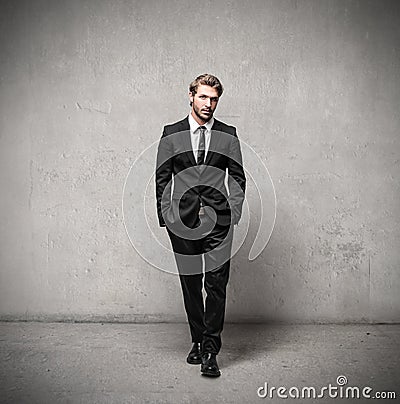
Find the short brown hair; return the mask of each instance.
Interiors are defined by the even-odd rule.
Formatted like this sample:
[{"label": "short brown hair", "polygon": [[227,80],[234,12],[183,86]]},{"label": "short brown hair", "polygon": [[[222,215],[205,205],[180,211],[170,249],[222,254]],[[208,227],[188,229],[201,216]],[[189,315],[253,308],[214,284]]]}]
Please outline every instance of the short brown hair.
[{"label": "short brown hair", "polygon": [[197,92],[198,86],[201,85],[206,85],[212,87],[216,89],[219,97],[222,95],[223,91],[223,87],[219,79],[216,77],[210,74],[203,74],[199,76],[189,84],[189,90],[194,96]]}]

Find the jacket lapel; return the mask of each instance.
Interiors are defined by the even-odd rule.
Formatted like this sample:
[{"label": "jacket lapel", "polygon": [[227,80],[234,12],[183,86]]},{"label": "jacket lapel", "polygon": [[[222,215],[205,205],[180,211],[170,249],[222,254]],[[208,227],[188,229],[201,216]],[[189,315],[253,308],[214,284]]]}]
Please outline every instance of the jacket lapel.
[{"label": "jacket lapel", "polygon": [[181,121],[181,124],[180,131],[185,132],[183,135],[184,149],[191,162],[193,165],[197,165],[193,152],[192,148],[190,131],[190,127],[188,119],[188,117],[187,117]]},{"label": "jacket lapel", "polygon": [[217,146],[219,138],[217,132],[218,131],[220,127],[219,122],[214,117],[214,122],[212,127],[211,130],[211,135],[209,147],[205,162],[206,166],[210,161],[212,157],[213,156]]},{"label": "jacket lapel", "polygon": [[[180,130],[186,132],[183,138],[184,146],[184,150],[187,151],[187,154],[192,164],[195,166],[197,165],[192,148],[190,132],[190,127],[188,117],[187,117],[181,121],[181,125]],[[217,133],[220,129],[220,125],[218,121],[214,118],[214,123],[211,129],[211,135],[209,147],[204,164],[207,165],[210,161],[214,154],[214,152],[217,148],[219,138]]]}]

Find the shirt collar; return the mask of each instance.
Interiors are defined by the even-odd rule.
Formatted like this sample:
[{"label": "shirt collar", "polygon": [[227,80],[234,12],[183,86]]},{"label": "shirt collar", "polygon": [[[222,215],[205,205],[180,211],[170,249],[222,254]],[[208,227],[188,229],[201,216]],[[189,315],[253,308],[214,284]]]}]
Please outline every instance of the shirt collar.
[{"label": "shirt collar", "polygon": [[191,114],[192,113],[190,113],[188,118],[191,132],[194,133],[199,127],[200,126],[205,126],[207,129],[207,131],[210,131],[214,123],[214,117],[211,118],[208,122],[203,125],[199,125],[195,120]]}]

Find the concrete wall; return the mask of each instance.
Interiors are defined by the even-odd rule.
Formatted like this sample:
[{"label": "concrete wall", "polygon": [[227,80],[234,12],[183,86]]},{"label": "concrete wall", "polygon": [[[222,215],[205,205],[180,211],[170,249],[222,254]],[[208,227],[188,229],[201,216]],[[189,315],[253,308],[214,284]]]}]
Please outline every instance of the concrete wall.
[{"label": "concrete wall", "polygon": [[122,190],[130,165],[146,147],[159,138],[162,126],[188,114],[187,85],[197,74],[209,72],[219,76],[226,89],[215,116],[236,126],[242,140],[254,147],[267,166],[274,181],[278,203],[276,224],[271,240],[262,254],[253,263],[247,260],[251,240],[247,241],[233,260],[226,320],[259,320],[389,322],[400,321],[400,209],[399,198],[400,4],[396,1],[210,1],[202,2],[170,1],[3,1],[0,16],[1,43],[0,92],[0,228],[0,315],[2,319],[146,320],[174,320],[185,319],[178,279],[149,265],[133,250],[125,233],[121,208]]}]

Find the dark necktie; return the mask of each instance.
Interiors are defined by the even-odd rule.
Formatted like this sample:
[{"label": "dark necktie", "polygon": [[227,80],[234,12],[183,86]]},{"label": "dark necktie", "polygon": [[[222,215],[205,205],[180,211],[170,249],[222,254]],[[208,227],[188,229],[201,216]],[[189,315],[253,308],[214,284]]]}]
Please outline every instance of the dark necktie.
[{"label": "dark necktie", "polygon": [[205,150],[205,135],[206,127],[204,126],[200,126],[199,128],[200,132],[200,136],[198,150],[198,156],[197,161],[198,165],[200,165],[204,164]]}]

